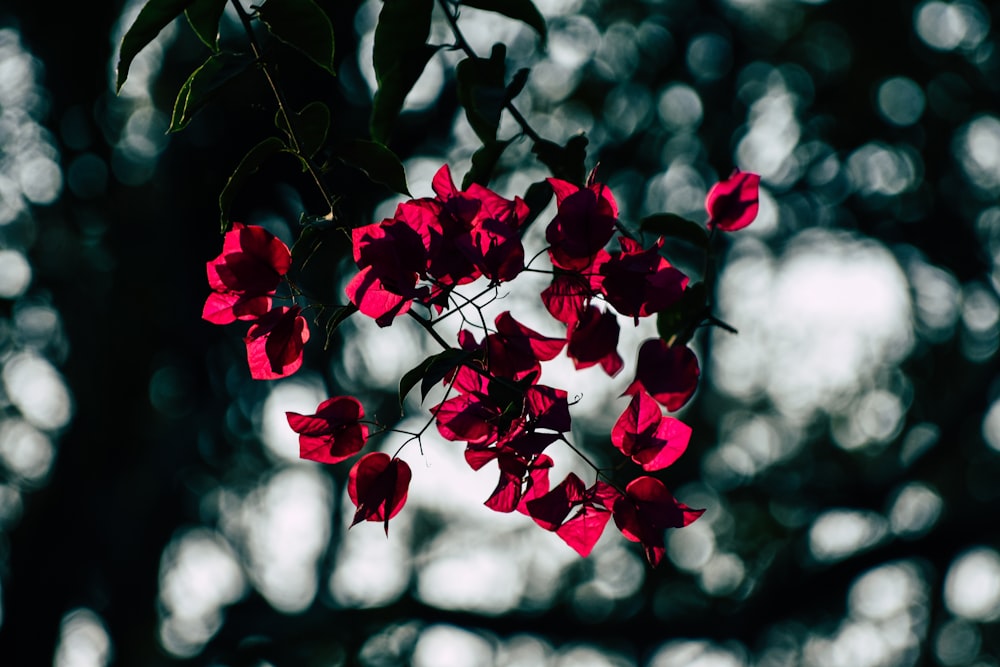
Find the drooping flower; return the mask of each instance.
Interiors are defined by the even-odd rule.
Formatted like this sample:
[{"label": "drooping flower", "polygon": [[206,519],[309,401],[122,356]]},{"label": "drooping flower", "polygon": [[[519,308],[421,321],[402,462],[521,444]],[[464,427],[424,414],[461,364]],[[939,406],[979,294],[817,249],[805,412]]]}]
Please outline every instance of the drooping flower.
[{"label": "drooping flower", "polygon": [[648,561],[654,568],[662,559],[665,553],[664,537],[666,529],[683,527],[691,524],[704,513],[704,509],[693,509],[677,501],[660,481],[648,476],[642,476],[635,479],[627,485],[624,496],[619,496],[614,500],[612,510],[616,525],[628,540],[641,543]]},{"label": "drooping flower", "polygon": [[[582,480],[573,473],[569,473],[564,481],[543,495],[539,495],[526,503],[527,512],[541,527],[554,532],[581,556],[587,557],[603,532],[610,517],[613,505],[620,494],[608,484],[598,481],[591,487],[585,489]],[[567,520],[574,508],[579,508],[577,512]]]},{"label": "drooping flower", "polygon": [[253,378],[269,380],[285,377],[297,371],[302,366],[304,345],[309,340],[309,331],[305,318],[301,316],[301,309],[297,304],[290,307],[280,307],[274,308],[263,315],[251,326],[245,340],[250,371]]},{"label": "drooping flower", "polygon": [[351,526],[355,525],[363,521],[373,521],[384,522],[387,537],[389,520],[398,514],[406,502],[411,475],[411,470],[405,462],[397,458],[390,458],[387,454],[380,452],[365,454],[353,467],[349,473],[348,486],[348,495],[357,508]]},{"label": "drooping flower", "polygon": [[620,329],[617,319],[612,311],[601,312],[596,306],[589,306],[568,333],[568,354],[578,370],[599,364],[609,376],[613,377],[619,373],[625,364],[617,351]]},{"label": "drooping flower", "polygon": [[752,223],[758,214],[759,202],[759,188],[760,176],[753,173],[736,170],[729,178],[712,186],[706,197],[706,206],[709,216],[708,226],[717,228],[727,232],[735,231],[746,227]]},{"label": "drooping flower", "polygon": [[314,415],[303,415],[293,412],[286,412],[286,417],[292,430],[299,434],[300,458],[330,464],[337,463],[351,457],[363,448],[368,436],[368,426],[359,422],[364,416],[363,408],[359,400],[350,396],[339,396],[328,399],[319,405]]}]

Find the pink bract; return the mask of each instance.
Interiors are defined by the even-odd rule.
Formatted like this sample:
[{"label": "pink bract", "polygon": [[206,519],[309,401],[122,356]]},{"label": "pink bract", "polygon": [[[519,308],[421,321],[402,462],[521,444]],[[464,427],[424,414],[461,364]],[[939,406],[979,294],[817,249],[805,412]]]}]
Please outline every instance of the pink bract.
[{"label": "pink bract", "polygon": [[309,331],[306,321],[301,315],[301,308],[296,305],[289,307],[279,307],[273,309],[258,319],[251,327],[245,339],[251,376],[255,379],[276,379],[288,376],[298,370],[301,366],[305,341],[309,340]]},{"label": "pink bract", "polygon": [[358,399],[348,396],[339,396],[328,399],[318,406],[315,414],[303,415],[293,412],[286,412],[286,417],[292,430],[299,434],[300,454],[301,458],[329,464],[337,463],[351,457],[363,448],[368,436],[368,426],[358,422],[364,417],[363,407]]},{"label": "pink bract", "polygon": [[357,508],[353,521],[352,526],[364,521],[375,521],[384,522],[387,536],[389,520],[398,514],[406,502],[411,473],[409,466],[403,461],[397,458],[390,458],[386,453],[377,452],[364,455],[351,469],[348,481],[348,495]]},{"label": "pink bract", "polygon": [[706,206],[709,216],[708,227],[717,227],[723,231],[730,232],[744,228],[751,224],[758,214],[759,202],[759,189],[760,175],[736,170],[729,178],[714,185],[709,191],[706,198]]}]

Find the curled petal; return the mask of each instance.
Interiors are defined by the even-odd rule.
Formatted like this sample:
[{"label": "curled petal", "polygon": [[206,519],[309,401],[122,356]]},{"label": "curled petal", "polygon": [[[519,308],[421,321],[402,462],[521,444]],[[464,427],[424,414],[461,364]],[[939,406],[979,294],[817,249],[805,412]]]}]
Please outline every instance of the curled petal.
[{"label": "curled petal", "polygon": [[305,319],[301,315],[301,308],[296,305],[290,307],[282,307],[274,308],[259,319],[249,330],[245,340],[251,376],[255,379],[276,379],[285,377],[295,372],[301,367],[304,345],[309,339],[309,330]]},{"label": "curled petal", "polygon": [[286,417],[292,430],[299,434],[300,454],[301,458],[324,463],[337,463],[351,457],[363,448],[368,436],[368,426],[358,422],[364,415],[362,406],[358,399],[348,396],[332,397],[319,405],[315,414],[303,415],[293,412],[287,412]]},{"label": "curled petal", "polygon": [[706,208],[709,214],[708,225],[729,232],[739,230],[751,224],[757,216],[759,207],[759,188],[760,176],[756,174],[737,170],[727,179],[716,184],[710,189],[706,198]]}]

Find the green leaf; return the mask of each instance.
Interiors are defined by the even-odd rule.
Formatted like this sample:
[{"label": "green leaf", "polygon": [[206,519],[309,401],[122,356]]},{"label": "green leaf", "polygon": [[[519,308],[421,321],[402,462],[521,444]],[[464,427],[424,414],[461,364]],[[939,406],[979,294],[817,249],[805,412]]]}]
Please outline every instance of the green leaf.
[{"label": "green leaf", "polygon": [[292,114],[291,120],[293,128],[289,128],[285,115],[279,110],[275,116],[275,125],[288,136],[289,140],[293,145],[297,139],[299,151],[307,158],[313,157],[325,143],[329,129],[331,116],[329,108],[321,102],[316,101],[308,103],[301,111]]},{"label": "green leaf", "polygon": [[116,92],[120,90],[127,78],[130,65],[138,53],[146,46],[155,39],[161,30],[169,24],[196,0],[149,0],[140,11],[135,21],[126,33],[122,41],[117,69],[116,82]]},{"label": "green leaf", "polygon": [[219,22],[228,0],[195,0],[184,12],[190,25],[200,40],[214,52],[218,53]]},{"label": "green leaf", "polygon": [[461,4],[467,6],[488,11],[496,12],[513,19],[521,21],[533,28],[540,35],[543,45],[547,38],[546,23],[542,15],[530,0],[462,0]]},{"label": "green leaf", "polygon": [[507,100],[507,92],[505,86],[505,59],[506,49],[503,44],[495,44],[489,59],[469,57],[456,66],[457,92],[459,100],[465,110],[467,119],[479,138],[486,144],[495,140],[503,107]]},{"label": "green leaf", "polygon": [[370,126],[371,137],[377,142],[387,144],[391,129],[401,110],[406,97],[424,70],[428,61],[440,48],[426,44],[430,30],[434,0],[384,0],[374,35],[373,61],[378,87],[374,98]]},{"label": "green leaf", "polygon": [[335,74],[334,57],[335,50],[333,26],[327,14],[312,0],[268,0],[256,10],[269,31],[280,40],[298,50],[331,74]]},{"label": "green leaf", "polygon": [[708,312],[707,299],[707,290],[703,282],[698,282],[685,289],[680,299],[668,308],[658,313],[657,318],[657,328],[660,338],[673,345],[684,345],[690,340],[697,326],[706,316]]},{"label": "green leaf", "polygon": [[708,249],[709,243],[708,234],[703,226],[675,214],[662,213],[644,217],[639,223],[641,231],[687,242],[704,249]]},{"label": "green leaf", "polygon": [[354,140],[335,148],[334,156],[349,165],[360,169],[372,180],[383,184],[398,193],[410,196],[407,185],[404,167],[398,157],[388,148],[381,143],[362,140]]},{"label": "green leaf", "polygon": [[541,162],[547,166],[555,177],[582,186],[584,182],[587,139],[584,135],[580,134],[569,139],[564,147],[547,140],[541,140],[534,143],[532,150]]},{"label": "green leaf", "polygon": [[252,148],[243,158],[224,186],[219,198],[222,231],[225,232],[229,223],[229,211],[237,190],[246,178],[256,172],[265,161],[272,156],[287,149],[286,144],[280,139],[276,137],[268,137]]},{"label": "green leaf", "polygon": [[238,54],[226,52],[221,52],[212,55],[190,75],[181,88],[176,98],[168,132],[176,132],[186,127],[196,112],[206,105],[223,86],[253,63],[252,57],[247,54]]},{"label": "green leaf", "polygon": [[473,182],[485,187],[488,185],[495,167],[505,149],[512,143],[513,139],[501,141],[488,141],[471,156],[472,167],[465,175],[462,182],[462,190],[466,190]]}]

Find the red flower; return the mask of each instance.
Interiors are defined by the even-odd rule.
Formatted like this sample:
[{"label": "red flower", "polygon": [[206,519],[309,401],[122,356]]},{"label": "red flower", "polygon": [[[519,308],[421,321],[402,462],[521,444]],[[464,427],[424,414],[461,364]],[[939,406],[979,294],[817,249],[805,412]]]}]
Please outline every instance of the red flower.
[{"label": "red flower", "polygon": [[[555,275],[552,282],[541,294],[541,298],[546,308],[551,315],[571,329],[590,303],[591,297],[599,291],[602,278],[599,273],[593,273],[589,277],[577,272],[562,272]],[[602,249],[595,261],[595,266],[602,263],[610,256]]]},{"label": "red flower", "polygon": [[642,476],[630,482],[626,488],[626,496],[619,496],[614,500],[612,510],[616,524],[624,536],[631,541],[642,543],[647,559],[652,566],[658,565],[665,553],[664,537],[666,529],[683,527],[691,524],[704,513],[704,509],[692,509],[677,501],[660,481],[648,476]]},{"label": "red flower", "polygon": [[690,439],[691,431],[690,427],[675,418],[662,416],[660,405],[644,391],[639,391],[633,397],[629,405],[616,422],[611,434],[613,444],[625,455],[648,471],[660,470],[670,465],[677,460],[686,449]]},{"label": "red flower", "polygon": [[623,360],[617,351],[620,329],[615,314],[609,311],[601,312],[596,306],[589,306],[569,333],[567,351],[577,370],[599,364],[609,376],[613,377],[619,373],[623,367]]},{"label": "red flower", "polygon": [[299,433],[300,457],[322,463],[337,463],[351,457],[362,449],[368,437],[368,427],[358,422],[364,417],[363,407],[358,399],[348,396],[332,397],[319,405],[314,415],[303,415],[293,412],[285,412],[288,422],[293,431]]},{"label": "red flower", "polygon": [[[611,515],[611,508],[619,494],[608,484],[598,481],[590,489],[585,489],[582,481],[574,473],[569,473],[564,481],[547,493],[529,500],[526,504],[527,513],[543,528],[553,531],[581,556],[587,557],[600,537]],[[571,511],[579,506],[579,510],[571,519],[565,520]]]},{"label": "red flower", "polygon": [[661,311],[673,304],[680,298],[688,282],[688,278],[680,271],[670,265],[658,252],[663,242],[662,237],[655,246],[645,250],[635,241],[621,236],[620,240],[621,250],[599,266],[602,277],[601,289],[606,299],[620,314],[634,317],[637,324],[639,318]]},{"label": "red flower", "polygon": [[398,514],[405,503],[411,478],[411,470],[405,462],[396,458],[390,458],[386,453],[377,452],[364,455],[350,470],[348,484],[348,495],[357,508],[353,521],[352,526],[364,521],[379,521],[384,522],[387,537],[389,520]]},{"label": "red flower", "polygon": [[591,266],[600,252],[613,235],[618,213],[618,208],[611,191],[602,183],[591,183],[584,190],[569,182],[554,178],[548,178],[555,194],[558,208],[557,214],[546,229],[546,239],[550,246],[549,252],[553,265],[563,269],[582,271]]},{"label": "red flower", "polygon": [[729,178],[714,185],[709,191],[706,198],[706,206],[709,216],[708,227],[715,227],[728,232],[739,230],[751,224],[758,214],[759,202],[759,189],[760,175],[736,170]]},{"label": "red flower", "polygon": [[672,347],[661,339],[651,339],[644,342],[639,349],[636,376],[632,384],[622,394],[631,395],[643,390],[670,411],[677,411],[686,404],[697,387],[700,371],[697,358],[691,349],[682,345]]},{"label": "red flower", "polygon": [[271,305],[271,296],[291,263],[291,255],[286,245],[262,227],[245,225],[237,222],[233,224],[232,230],[225,234],[222,252],[218,257],[206,263],[208,282],[213,291],[207,299],[203,309],[203,319],[216,324],[227,324],[239,319],[254,319],[268,311]]},{"label": "red flower", "polygon": [[301,308],[296,305],[274,308],[259,318],[251,327],[245,339],[251,376],[255,379],[275,379],[287,376],[298,370],[302,363],[304,344],[309,338],[309,330],[305,319],[301,315]]}]

